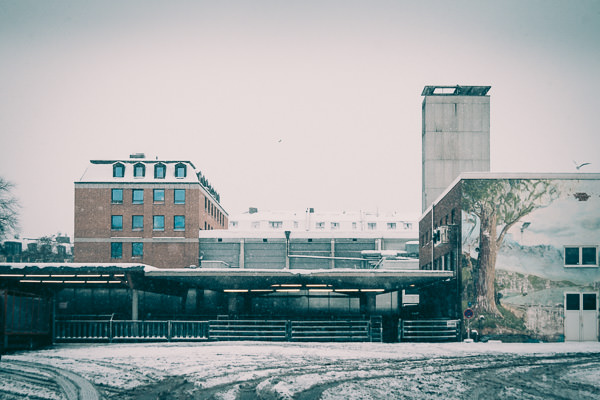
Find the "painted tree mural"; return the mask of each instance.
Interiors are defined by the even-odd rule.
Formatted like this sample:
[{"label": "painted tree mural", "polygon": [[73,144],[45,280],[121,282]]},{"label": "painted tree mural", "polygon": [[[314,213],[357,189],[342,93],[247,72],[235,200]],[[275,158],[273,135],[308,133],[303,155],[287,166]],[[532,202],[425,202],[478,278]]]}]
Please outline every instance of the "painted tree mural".
[{"label": "painted tree mural", "polygon": [[479,240],[479,251],[475,276],[476,309],[481,313],[486,313],[501,316],[495,301],[495,268],[498,251],[509,229],[535,209],[547,206],[559,196],[558,189],[548,180],[508,179],[476,179],[463,181],[462,210],[478,217],[480,223]]}]

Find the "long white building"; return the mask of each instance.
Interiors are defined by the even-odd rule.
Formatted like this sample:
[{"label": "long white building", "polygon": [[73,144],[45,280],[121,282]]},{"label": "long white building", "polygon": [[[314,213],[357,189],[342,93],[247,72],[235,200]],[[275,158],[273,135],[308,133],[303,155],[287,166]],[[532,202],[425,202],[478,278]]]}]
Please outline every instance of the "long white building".
[{"label": "long white building", "polygon": [[346,212],[323,212],[310,208],[300,211],[263,211],[255,208],[251,208],[246,212],[239,214],[231,214],[229,222],[229,231],[238,233],[243,232],[268,233],[289,231],[295,234],[306,232],[313,234],[325,233],[334,236],[338,233],[343,233],[346,237],[348,234],[399,237],[418,237],[417,217],[395,213],[383,213],[362,211]]}]

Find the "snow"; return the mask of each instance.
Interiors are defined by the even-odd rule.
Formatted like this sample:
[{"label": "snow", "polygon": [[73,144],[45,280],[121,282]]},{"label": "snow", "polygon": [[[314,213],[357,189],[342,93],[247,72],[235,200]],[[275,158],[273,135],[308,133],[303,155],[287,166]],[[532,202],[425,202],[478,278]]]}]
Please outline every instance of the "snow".
[{"label": "snow", "polygon": [[[333,384],[322,392],[323,399],[356,398],[385,398],[385,393],[400,397],[412,395],[406,391],[408,380],[426,388],[428,399],[450,393],[458,399],[465,390],[459,378],[447,373],[441,381],[427,360],[442,360],[446,358],[504,354],[517,355],[549,355],[573,353],[600,353],[600,342],[536,343],[398,343],[392,344],[370,343],[281,343],[259,342],[197,342],[193,343],[82,344],[64,344],[48,349],[4,355],[0,368],[10,364],[10,360],[45,364],[77,373],[100,387],[110,387],[128,390],[158,382],[169,377],[183,376],[200,389],[261,379],[256,388],[262,393],[272,393],[283,399],[289,398],[316,385]],[[567,373],[571,381],[591,384],[600,380],[600,367],[596,364],[580,372],[576,370]],[[400,373],[396,365],[403,360],[424,360],[423,365]],[[234,399],[241,388],[228,388],[215,397],[224,399]],[[10,381],[0,382],[0,390],[15,387]],[[525,374],[528,367],[520,367]],[[25,385],[21,390],[27,392]]]},{"label": "snow", "polygon": [[[76,184],[87,183],[155,183],[166,184],[177,183],[200,184],[195,169],[192,163],[188,161],[174,161],[139,159],[131,159],[127,160],[101,161],[91,161],[79,181],[75,182]],[[133,177],[133,164],[141,163],[147,165],[144,177]],[[154,178],[153,166],[158,163],[164,164],[166,168],[165,178]],[[175,178],[175,164],[182,163],[186,165],[188,170],[185,177]],[[124,177],[113,177],[113,164],[118,162],[125,165]]]}]

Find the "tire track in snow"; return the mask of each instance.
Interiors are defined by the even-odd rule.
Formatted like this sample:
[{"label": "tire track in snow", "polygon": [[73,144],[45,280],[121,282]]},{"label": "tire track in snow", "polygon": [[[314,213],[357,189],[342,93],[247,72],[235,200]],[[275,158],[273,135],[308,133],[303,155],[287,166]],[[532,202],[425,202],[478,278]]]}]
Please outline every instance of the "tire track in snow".
[{"label": "tire track in snow", "polygon": [[[600,355],[575,355],[569,354],[557,356],[490,356],[482,355],[471,358],[464,358],[429,360],[424,364],[423,360],[408,361],[396,374],[366,377],[349,377],[345,379],[317,384],[306,390],[295,393],[292,398],[296,400],[309,400],[322,398],[325,393],[329,394],[328,398],[342,398],[348,395],[347,390],[338,397],[333,392],[344,384],[351,384],[356,387],[366,386],[381,387],[381,382],[376,382],[387,378],[396,379],[392,383],[397,384],[395,389],[414,398],[434,398],[440,395],[439,386],[444,383],[444,374],[459,373],[459,381],[467,382],[463,393],[446,393],[451,398],[499,398],[562,399],[582,398],[597,399],[600,394],[600,387],[586,384],[566,382],[560,379],[566,368],[575,367],[593,362],[594,368],[600,368]],[[456,379],[456,375],[446,375],[451,378]]]},{"label": "tire track in snow", "polygon": [[[265,376],[246,379],[233,379],[227,383],[199,388],[195,391],[196,398],[207,399],[230,397],[234,393],[239,400],[258,398],[291,398],[299,400],[309,400],[321,398],[326,390],[330,392],[338,386],[350,383],[357,385],[389,379],[402,391],[409,394],[415,394],[415,385],[425,398],[431,398],[436,393],[444,392],[443,386],[462,384],[468,392],[479,393],[484,397],[495,396],[504,389],[508,398],[516,398],[515,393],[520,393],[531,398],[575,398],[599,397],[599,388],[592,385],[562,383],[559,390],[539,384],[535,380],[545,379],[551,383],[558,380],[565,369],[588,363],[600,369],[600,355],[591,354],[535,355],[485,354],[464,357],[449,357],[395,360],[382,359],[361,360],[360,364],[353,360],[346,360],[325,366],[309,365],[302,366],[292,365],[288,369],[259,368],[252,371],[263,370]],[[524,368],[533,372],[514,376],[510,372],[516,368]],[[228,373],[241,376],[251,371],[244,367]],[[477,387],[472,384],[473,379],[482,381],[484,385]],[[513,393],[505,391],[506,387],[514,389]],[[452,380],[448,382],[448,376],[452,376]],[[500,376],[501,371],[506,377]],[[538,368],[540,373],[534,373]]]},{"label": "tire track in snow", "polygon": [[63,393],[67,400],[100,400],[101,398],[98,392],[92,383],[80,376],[72,372],[45,364],[30,362],[11,360],[5,360],[1,366],[11,368],[14,366],[18,367],[24,373],[30,377],[36,376],[36,372],[42,371],[47,376],[48,381],[54,381]]}]

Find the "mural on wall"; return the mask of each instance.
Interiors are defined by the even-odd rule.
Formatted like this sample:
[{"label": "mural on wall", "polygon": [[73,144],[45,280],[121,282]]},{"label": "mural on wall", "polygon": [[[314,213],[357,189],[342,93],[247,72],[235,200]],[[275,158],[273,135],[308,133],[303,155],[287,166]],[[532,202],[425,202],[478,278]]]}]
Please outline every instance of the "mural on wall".
[{"label": "mural on wall", "polygon": [[[556,339],[562,334],[562,300],[565,291],[597,290],[600,275],[598,271],[597,248],[600,243],[600,182],[592,180],[496,179],[477,179],[463,181],[462,214],[463,238],[463,306],[471,302],[477,313],[485,317],[488,332],[517,333]],[[594,265],[581,265],[565,266],[565,246],[587,246],[594,249]]]}]

